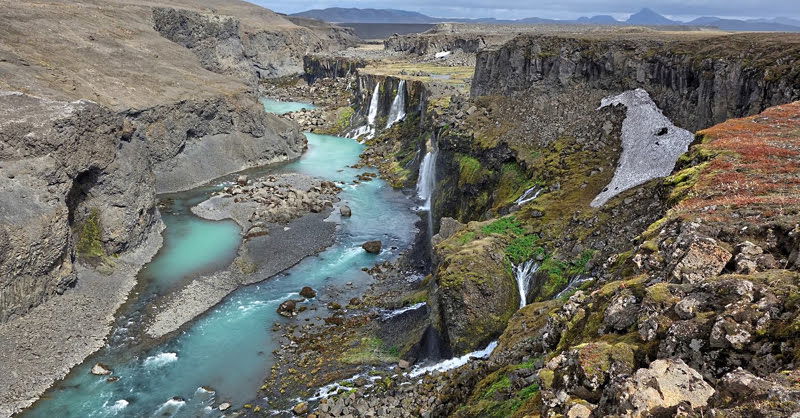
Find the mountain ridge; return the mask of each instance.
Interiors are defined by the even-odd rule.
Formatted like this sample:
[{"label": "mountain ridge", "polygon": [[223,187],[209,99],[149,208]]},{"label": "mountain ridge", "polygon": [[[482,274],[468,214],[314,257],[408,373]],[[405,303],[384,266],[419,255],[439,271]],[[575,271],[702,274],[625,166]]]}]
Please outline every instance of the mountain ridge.
[{"label": "mountain ridge", "polygon": [[619,20],[610,15],[603,15],[583,16],[576,19],[554,19],[531,17],[510,20],[506,19],[486,18],[443,18],[433,17],[417,12],[394,9],[327,8],[325,9],[313,9],[293,14],[289,16],[312,18],[334,23],[351,23],[368,24],[391,23],[395,24],[408,23],[440,23],[449,22],[472,23],[521,24],[587,24],[610,25],[642,25],[651,26],[674,25],[713,26],[723,30],[738,31],[773,31],[796,32],[800,31],[800,20],[782,17],[749,19],[730,19],[713,16],[707,16],[688,21],[682,21],[670,19],[649,8],[644,8],[632,14],[625,20]]}]

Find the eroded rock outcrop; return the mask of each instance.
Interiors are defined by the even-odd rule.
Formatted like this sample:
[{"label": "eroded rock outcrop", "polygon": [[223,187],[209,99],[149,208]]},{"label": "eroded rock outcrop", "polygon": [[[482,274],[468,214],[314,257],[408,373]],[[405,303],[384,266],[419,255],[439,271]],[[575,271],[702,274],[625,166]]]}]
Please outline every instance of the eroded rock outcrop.
[{"label": "eroded rock outcrop", "polygon": [[[646,90],[666,115],[678,125],[690,130],[698,130],[729,119],[758,113],[766,108],[800,98],[800,82],[790,69],[797,65],[798,48],[797,35],[768,35],[738,34],[691,41],[664,40],[655,41],[635,40],[611,37],[598,40],[587,37],[539,36],[521,36],[499,47],[486,49],[478,54],[472,96],[523,92],[535,84],[545,83],[556,86],[582,85],[589,88],[622,91],[640,87]],[[749,59],[743,60],[739,54],[745,50]]]},{"label": "eroded rock outcrop", "polygon": [[156,222],[154,179],[144,142],[132,137],[133,129],[130,121],[104,107],[90,101],[60,102],[12,92],[1,92],[0,97],[0,171],[0,186],[2,213],[0,273],[0,321],[23,314],[55,293],[61,293],[77,279],[73,267],[77,249],[91,257],[116,254],[139,244]]},{"label": "eroded rock outcrop", "polygon": [[154,29],[165,37],[189,49],[198,56],[204,68],[217,73],[234,75],[248,82],[254,89],[259,78],[271,78],[302,73],[304,55],[312,53],[341,49],[358,44],[358,38],[348,29],[309,19],[295,18],[291,19],[298,26],[290,26],[288,21],[269,27],[258,21],[242,22],[238,17],[212,13],[202,13],[198,11],[157,6],[153,11]]}]

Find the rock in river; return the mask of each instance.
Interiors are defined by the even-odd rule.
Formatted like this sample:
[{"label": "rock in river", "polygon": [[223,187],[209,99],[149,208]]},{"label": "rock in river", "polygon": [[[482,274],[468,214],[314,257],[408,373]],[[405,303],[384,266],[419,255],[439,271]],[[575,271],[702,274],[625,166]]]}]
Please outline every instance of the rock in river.
[{"label": "rock in river", "polygon": [[376,254],[380,253],[382,245],[381,241],[369,241],[362,244],[362,248],[369,253]]},{"label": "rock in river", "polygon": [[344,205],[340,207],[340,213],[342,217],[349,217],[352,215],[352,211],[350,207],[346,205]]},{"label": "rock in river", "polygon": [[111,374],[111,370],[107,366],[100,363],[98,363],[93,366],[91,370],[91,374],[96,375],[107,375]]},{"label": "rock in river", "polygon": [[291,317],[296,315],[296,302],[292,300],[285,301],[278,307],[277,312],[281,315],[287,317]]},{"label": "rock in river", "polygon": [[317,292],[310,287],[307,286],[302,288],[302,289],[299,293],[303,298],[310,299],[316,297]]}]

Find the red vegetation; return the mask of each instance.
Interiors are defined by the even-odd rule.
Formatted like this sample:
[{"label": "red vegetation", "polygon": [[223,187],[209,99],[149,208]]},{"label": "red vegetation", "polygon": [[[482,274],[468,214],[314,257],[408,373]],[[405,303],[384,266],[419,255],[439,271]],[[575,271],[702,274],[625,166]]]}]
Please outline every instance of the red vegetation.
[{"label": "red vegetation", "polygon": [[788,216],[800,214],[800,101],[789,104],[773,107],[755,116],[730,120],[699,132],[705,140],[696,150],[714,156],[701,170],[697,181],[687,199],[678,204],[675,210],[678,214],[700,216],[710,220],[723,220],[734,211],[749,218],[762,218],[774,216]]}]

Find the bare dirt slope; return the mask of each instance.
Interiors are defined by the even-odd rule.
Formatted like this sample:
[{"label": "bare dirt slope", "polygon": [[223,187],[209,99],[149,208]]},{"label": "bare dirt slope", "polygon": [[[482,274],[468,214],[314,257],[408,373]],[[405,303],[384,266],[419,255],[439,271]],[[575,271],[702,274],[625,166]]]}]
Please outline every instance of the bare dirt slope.
[{"label": "bare dirt slope", "polygon": [[117,108],[142,108],[186,98],[199,98],[232,94],[247,89],[243,82],[205,70],[192,51],[167,39],[153,29],[153,7],[167,7],[191,10],[199,13],[232,16],[240,21],[240,31],[243,35],[266,32],[299,44],[302,50],[293,54],[301,54],[305,49],[337,48],[328,32],[336,30],[330,26],[311,29],[293,23],[270,10],[242,1],[212,0],[208,1],[186,0],[151,1],[143,0],[95,0],[61,1],[28,0],[12,1],[0,0],[0,89],[17,91],[62,100],[88,99]]}]

